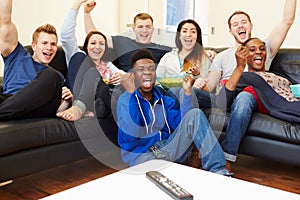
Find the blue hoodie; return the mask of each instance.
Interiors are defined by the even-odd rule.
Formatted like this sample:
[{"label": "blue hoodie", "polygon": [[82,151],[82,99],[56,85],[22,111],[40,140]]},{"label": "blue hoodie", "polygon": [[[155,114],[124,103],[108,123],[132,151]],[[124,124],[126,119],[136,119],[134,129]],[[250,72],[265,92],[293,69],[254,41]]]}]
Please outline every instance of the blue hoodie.
[{"label": "blue hoodie", "polygon": [[175,100],[168,96],[164,96],[154,87],[152,91],[154,99],[154,105],[152,106],[149,101],[142,97],[137,89],[134,93],[125,92],[119,97],[117,105],[118,131],[118,142],[121,148],[121,153],[123,161],[130,164],[130,166],[134,165],[136,160],[140,155],[140,154],[145,152],[156,142],[162,140],[166,140],[175,129],[176,129],[185,113],[192,109],[191,96],[184,96],[180,109]]}]

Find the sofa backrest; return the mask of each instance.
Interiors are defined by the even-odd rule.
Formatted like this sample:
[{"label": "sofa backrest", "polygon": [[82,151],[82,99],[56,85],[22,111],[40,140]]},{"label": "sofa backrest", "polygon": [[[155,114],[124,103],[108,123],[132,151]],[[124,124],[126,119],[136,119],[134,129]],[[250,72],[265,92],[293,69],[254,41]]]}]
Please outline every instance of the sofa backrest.
[{"label": "sofa backrest", "polygon": [[288,79],[294,84],[296,84],[300,83],[300,49],[284,48],[283,48],[278,51],[271,64],[270,71],[280,75],[287,78]]},{"label": "sofa backrest", "polygon": [[[49,65],[59,71],[65,76],[66,76],[67,72],[67,65],[65,55],[65,53],[61,46],[58,46],[58,49],[56,54],[54,58],[50,63]],[[24,46],[28,51],[31,54],[33,54],[33,51],[30,45],[25,45],[27,46]]]}]

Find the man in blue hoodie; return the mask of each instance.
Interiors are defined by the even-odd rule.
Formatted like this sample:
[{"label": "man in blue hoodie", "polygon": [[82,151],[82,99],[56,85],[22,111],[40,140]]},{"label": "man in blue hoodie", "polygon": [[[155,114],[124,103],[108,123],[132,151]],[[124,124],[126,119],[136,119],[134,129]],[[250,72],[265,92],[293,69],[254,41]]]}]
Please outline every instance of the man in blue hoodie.
[{"label": "man in blue hoodie", "polygon": [[[121,83],[126,90],[119,98],[117,104],[117,116],[119,129],[118,136],[118,142],[121,148],[122,159],[131,166],[153,159],[159,158],[180,163],[183,163],[195,144],[202,156],[202,166],[204,170],[228,176],[233,176],[226,169],[226,163],[223,151],[214,133],[210,127],[207,119],[204,113],[199,109],[192,109],[191,96],[191,90],[194,80],[188,76],[184,77],[182,86],[184,91],[184,96],[180,108],[175,100],[167,96],[163,96],[155,86],[156,74],[156,65],[152,54],[148,49],[143,49],[135,52],[131,57],[132,72],[125,75],[121,78]],[[156,155],[157,150],[152,151],[153,148],[159,150],[159,155]]]}]

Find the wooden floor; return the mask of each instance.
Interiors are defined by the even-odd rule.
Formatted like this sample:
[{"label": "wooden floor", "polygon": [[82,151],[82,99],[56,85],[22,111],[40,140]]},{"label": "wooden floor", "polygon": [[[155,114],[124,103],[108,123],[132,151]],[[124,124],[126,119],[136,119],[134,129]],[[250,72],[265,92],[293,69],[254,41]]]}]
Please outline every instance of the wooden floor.
[{"label": "wooden floor", "polygon": [[[112,173],[116,171],[98,162],[98,160],[91,158],[86,159],[62,166],[24,177],[14,180],[12,184],[7,185],[0,188],[0,200],[19,200],[24,199],[28,200],[41,198],[67,189],[95,179]],[[275,188],[295,193],[300,194],[300,178],[299,167],[291,166],[243,155],[240,155],[236,163],[232,168],[235,174],[235,178],[240,179]]]}]

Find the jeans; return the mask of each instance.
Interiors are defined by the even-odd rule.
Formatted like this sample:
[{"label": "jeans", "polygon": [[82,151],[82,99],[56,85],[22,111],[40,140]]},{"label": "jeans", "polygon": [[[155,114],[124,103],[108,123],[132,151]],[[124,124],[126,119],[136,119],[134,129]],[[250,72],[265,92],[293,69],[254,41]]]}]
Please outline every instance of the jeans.
[{"label": "jeans", "polygon": [[[225,167],[226,163],[225,157],[222,148],[217,139],[214,133],[210,127],[207,119],[204,113],[200,109],[196,108],[188,112],[183,118],[181,122],[174,132],[170,136],[167,140],[163,140],[155,143],[155,144],[163,153],[167,157],[163,158],[170,161],[175,161],[179,163],[183,163],[195,145],[198,149],[202,157],[202,165],[203,169],[209,171],[220,174],[224,175],[229,174]],[[155,159],[154,153],[148,151],[143,154],[136,160],[136,164],[144,162],[148,160]]]},{"label": "jeans", "polygon": [[223,148],[225,154],[226,160],[228,160],[234,162],[236,161],[236,156],[239,146],[240,143],[247,129],[250,122],[253,111],[257,110],[257,104],[255,99],[252,94],[251,94],[247,92],[240,92],[235,98],[233,103],[231,107],[231,113],[226,131],[225,137],[221,144]]}]

